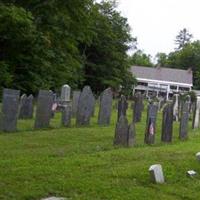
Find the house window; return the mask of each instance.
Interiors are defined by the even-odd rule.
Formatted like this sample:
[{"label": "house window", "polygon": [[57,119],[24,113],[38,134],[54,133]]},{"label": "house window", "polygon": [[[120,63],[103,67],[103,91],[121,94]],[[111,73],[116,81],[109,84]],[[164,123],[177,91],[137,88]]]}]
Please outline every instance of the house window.
[{"label": "house window", "polygon": [[138,85],[143,86],[148,86],[148,84],[144,82],[138,82]]},{"label": "house window", "polygon": [[172,85],[171,84],[170,89],[175,90],[177,90],[177,86]]}]

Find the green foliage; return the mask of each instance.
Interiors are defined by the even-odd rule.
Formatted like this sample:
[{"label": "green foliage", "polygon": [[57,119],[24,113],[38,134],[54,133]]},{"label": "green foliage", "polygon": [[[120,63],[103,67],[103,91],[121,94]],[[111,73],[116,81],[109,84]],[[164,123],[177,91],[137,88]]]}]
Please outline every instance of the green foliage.
[{"label": "green foliage", "polygon": [[131,65],[143,66],[147,66],[152,67],[153,65],[153,63],[151,61],[151,56],[146,54],[142,51],[141,50],[137,50],[131,57],[130,55],[129,61]]},{"label": "green foliage", "polygon": [[[35,92],[40,88],[52,89],[55,90],[61,87],[62,84],[67,83],[73,88],[81,87],[85,84],[89,84],[96,92],[101,91],[109,86],[116,88],[124,84],[124,77],[130,76],[128,69],[129,68],[126,51],[130,48],[131,44],[134,40],[130,35],[130,29],[125,18],[124,19],[116,9],[114,1],[107,1],[100,3],[96,3],[92,0],[62,0],[56,1],[52,0],[48,1],[22,0],[2,0],[0,6],[0,43],[1,47],[0,54],[0,62],[4,63],[4,67],[8,74],[4,76],[7,81],[0,87],[14,87],[28,93]],[[129,85],[135,80],[129,77],[130,83],[125,85]]]},{"label": "green foliage", "polygon": [[189,33],[189,31],[185,28],[181,30],[180,31],[179,33],[176,37],[176,38],[175,42],[177,46],[177,50],[178,50],[182,49],[185,45],[190,43],[193,36],[193,35]]}]

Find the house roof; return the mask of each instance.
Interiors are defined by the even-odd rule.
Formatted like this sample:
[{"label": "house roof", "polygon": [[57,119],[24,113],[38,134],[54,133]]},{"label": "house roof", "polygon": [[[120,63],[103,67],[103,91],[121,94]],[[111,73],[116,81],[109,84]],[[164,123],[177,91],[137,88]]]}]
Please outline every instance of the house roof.
[{"label": "house roof", "polygon": [[147,79],[162,81],[172,82],[188,84],[193,85],[193,74],[191,70],[183,70],[171,68],[157,67],[152,67],[136,66],[132,66],[131,69],[132,74],[136,76],[136,78]]}]

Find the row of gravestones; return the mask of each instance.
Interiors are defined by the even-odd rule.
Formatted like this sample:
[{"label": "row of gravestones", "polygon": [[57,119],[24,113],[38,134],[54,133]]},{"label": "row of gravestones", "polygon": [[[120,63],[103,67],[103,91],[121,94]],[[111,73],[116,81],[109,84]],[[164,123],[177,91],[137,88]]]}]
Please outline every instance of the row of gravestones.
[{"label": "row of gravestones", "polygon": [[[126,116],[127,102],[125,97],[121,95],[118,105],[118,120],[116,125],[114,141],[114,145],[133,146],[135,142],[135,137],[136,133],[135,128],[135,123],[141,121],[141,115],[143,108],[142,94],[136,94],[134,104],[133,120],[129,126]],[[161,142],[172,142],[173,131],[174,113],[174,102],[169,102],[164,105],[163,112],[162,123],[162,127]],[[158,109],[158,103],[152,102],[148,105],[147,116],[145,133],[144,142],[147,144],[155,144],[156,125],[156,121]],[[182,103],[181,115],[180,119],[179,132],[179,139],[183,140],[188,138],[188,126],[190,111],[190,102],[187,98],[186,101]],[[195,114],[193,120],[193,124],[198,124],[199,129],[199,123],[200,105],[199,99],[197,97]]]},{"label": "row of gravestones", "polygon": [[[17,118],[28,119],[33,117],[33,95],[28,96],[24,95],[20,98],[20,90],[4,89],[3,92],[2,110],[0,114],[0,131],[11,132],[16,131],[17,127]],[[76,118],[76,123],[78,126],[90,124],[90,118],[94,115],[95,105],[95,99],[91,89],[89,86],[85,86],[81,92],[74,92],[72,104],[69,99],[66,99],[62,108],[62,117],[61,121],[64,126],[70,126],[71,117],[74,115]],[[52,108],[54,104],[55,100],[53,92],[45,90],[40,90],[37,101],[35,120],[35,125],[33,126],[37,129],[42,128],[48,128],[52,117]],[[111,116],[112,108],[112,102],[113,98],[112,91],[109,87],[101,94],[100,99],[100,106],[98,118],[98,125],[109,125]]]}]

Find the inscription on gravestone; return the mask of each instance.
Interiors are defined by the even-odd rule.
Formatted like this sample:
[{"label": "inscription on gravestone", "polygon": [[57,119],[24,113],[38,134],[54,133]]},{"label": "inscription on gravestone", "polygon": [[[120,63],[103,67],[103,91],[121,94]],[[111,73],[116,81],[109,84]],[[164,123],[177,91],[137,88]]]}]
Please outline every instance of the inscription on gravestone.
[{"label": "inscription on gravestone", "polygon": [[49,126],[50,121],[52,112],[53,98],[53,93],[51,91],[41,90],[39,92],[37,103],[36,115],[35,122],[35,128],[48,128]]},{"label": "inscription on gravestone", "polygon": [[158,108],[157,106],[153,104],[149,104],[148,106],[147,115],[146,127],[145,136],[144,142],[147,144],[154,144],[155,140],[156,126],[156,120]]},{"label": "inscription on gravestone", "polygon": [[98,124],[101,125],[108,125],[110,124],[110,120],[112,108],[112,101],[113,97],[111,88],[109,88],[105,90],[104,91],[101,95],[100,100],[100,106],[98,118]]},{"label": "inscription on gravestone", "polygon": [[19,90],[5,89],[3,91],[2,111],[2,127],[1,129],[6,132],[11,132],[16,131],[17,127],[18,110],[19,104],[19,100],[20,92]]}]

